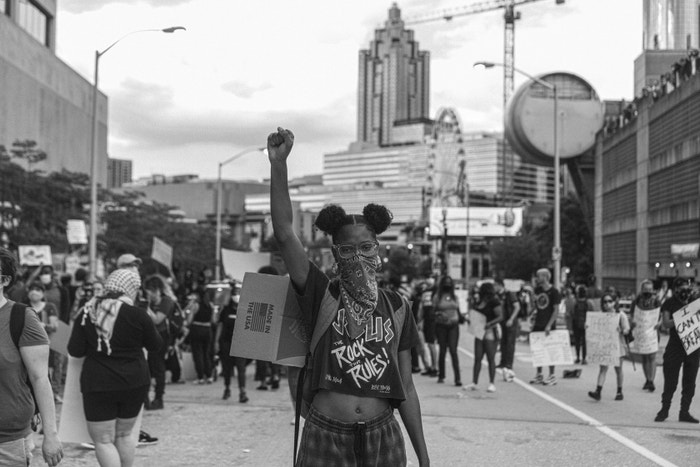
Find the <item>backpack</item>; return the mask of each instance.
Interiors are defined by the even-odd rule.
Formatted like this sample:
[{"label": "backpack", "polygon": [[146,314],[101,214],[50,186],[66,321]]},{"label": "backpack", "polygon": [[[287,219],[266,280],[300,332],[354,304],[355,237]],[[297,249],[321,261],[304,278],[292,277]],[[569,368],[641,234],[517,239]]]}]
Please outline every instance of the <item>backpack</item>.
[{"label": "backpack", "polygon": [[[309,348],[304,366],[299,373],[295,406],[295,419],[293,465],[296,465],[300,423],[300,417],[306,418],[315,394],[311,388],[311,381],[306,376],[307,371],[313,367],[313,353],[324,334],[336,317],[337,306],[324,307],[327,301],[337,302],[331,297],[326,297],[320,307],[320,311],[314,326]],[[407,311],[411,309],[411,305],[406,298],[394,291],[379,289],[379,298],[385,300],[393,311],[397,337],[400,341],[403,326],[406,320]],[[323,309],[334,309],[334,312],[323,313]]]},{"label": "backpack", "polygon": [[[27,306],[16,302],[11,308],[10,325],[10,332],[12,340],[19,353],[20,351],[19,342],[24,328],[25,320],[25,313]],[[34,413],[32,418],[31,427],[33,431],[36,431],[41,419],[33,388],[28,375],[27,377],[26,383],[29,388],[34,404]]]}]

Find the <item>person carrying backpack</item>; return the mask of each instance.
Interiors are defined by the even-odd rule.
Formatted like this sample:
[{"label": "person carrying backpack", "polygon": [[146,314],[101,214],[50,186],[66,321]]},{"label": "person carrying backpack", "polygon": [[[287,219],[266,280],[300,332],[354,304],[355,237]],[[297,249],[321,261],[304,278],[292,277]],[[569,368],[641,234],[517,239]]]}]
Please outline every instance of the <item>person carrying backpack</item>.
[{"label": "person carrying backpack", "polygon": [[41,417],[44,436],[42,447],[43,458],[48,465],[53,467],[59,464],[63,457],[62,445],[58,437],[53,393],[48,376],[49,344],[48,337],[36,314],[31,308],[7,299],[4,292],[15,283],[18,266],[15,256],[4,248],[0,248],[0,356],[0,439],[0,465],[23,467],[30,465],[34,446],[32,429],[37,407]]},{"label": "person carrying backpack", "polygon": [[[332,251],[339,277],[331,281],[308,259],[304,248],[293,227],[293,213],[288,187],[287,159],[295,141],[291,131],[280,128],[268,136],[267,146],[271,169],[271,214],[274,232],[292,282],[299,296],[300,306],[313,331],[303,386],[307,386],[310,402],[298,457],[294,460],[297,466],[331,465],[338,466],[405,466],[407,462],[404,442],[400,427],[394,415],[394,408],[398,409],[421,466],[429,466],[429,459],[423,432],[420,404],[412,381],[411,348],[418,343],[417,329],[407,301],[398,294],[378,288],[376,274],[380,264],[377,237],[390,226],[392,215],[385,207],[372,204],[365,206],[362,215],[348,215],[340,206],[330,205],[320,211],[314,225],[332,238]],[[302,401],[297,400],[298,410]]]}]

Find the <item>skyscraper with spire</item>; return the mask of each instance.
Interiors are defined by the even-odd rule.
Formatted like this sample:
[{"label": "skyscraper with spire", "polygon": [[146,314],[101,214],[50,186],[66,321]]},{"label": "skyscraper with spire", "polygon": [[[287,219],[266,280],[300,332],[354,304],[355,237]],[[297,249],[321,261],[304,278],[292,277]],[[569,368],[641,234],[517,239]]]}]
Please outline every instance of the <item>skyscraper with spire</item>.
[{"label": "skyscraper with spire", "polygon": [[389,10],[384,28],[377,29],[368,49],[359,51],[358,109],[357,142],[381,146],[388,146],[397,143],[395,127],[407,123],[416,123],[429,120],[429,52],[420,50],[413,31],[406,29],[398,7],[395,2]]}]

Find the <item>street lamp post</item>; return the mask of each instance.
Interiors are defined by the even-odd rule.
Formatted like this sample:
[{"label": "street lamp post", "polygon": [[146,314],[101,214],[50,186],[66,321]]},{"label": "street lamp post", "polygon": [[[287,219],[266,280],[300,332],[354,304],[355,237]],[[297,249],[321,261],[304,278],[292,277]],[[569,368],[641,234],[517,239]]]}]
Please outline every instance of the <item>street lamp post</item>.
[{"label": "street lamp post", "polygon": [[[552,252],[552,256],[554,272],[554,285],[558,290],[561,285],[561,267],[562,251],[561,244],[560,181],[560,153],[558,129],[559,125],[558,104],[558,95],[557,86],[525,72],[513,66],[513,70],[552,91],[553,99],[553,135],[554,157],[554,235]],[[478,67],[491,68],[495,66],[503,67],[506,66],[502,63],[480,61],[475,63],[473,67]]]},{"label": "street lamp post", "polygon": [[264,150],[264,147],[255,147],[246,149],[221,162],[218,163],[217,190],[216,213],[216,250],[215,254],[216,258],[215,277],[215,281],[220,281],[221,277],[221,234],[222,212],[222,170],[223,166],[234,161],[239,158],[251,152]]},{"label": "street lamp post", "polygon": [[90,195],[89,264],[90,277],[93,281],[96,275],[97,259],[97,247],[96,243],[97,231],[97,214],[98,210],[97,201],[97,135],[98,131],[97,126],[97,101],[98,93],[99,61],[101,56],[105,54],[119,42],[130,35],[142,32],[155,32],[172,33],[178,30],[187,30],[181,26],[176,26],[163,29],[148,29],[132,31],[118,39],[102,51],[95,50],[94,73],[94,77],[92,93],[92,121],[91,136]]}]

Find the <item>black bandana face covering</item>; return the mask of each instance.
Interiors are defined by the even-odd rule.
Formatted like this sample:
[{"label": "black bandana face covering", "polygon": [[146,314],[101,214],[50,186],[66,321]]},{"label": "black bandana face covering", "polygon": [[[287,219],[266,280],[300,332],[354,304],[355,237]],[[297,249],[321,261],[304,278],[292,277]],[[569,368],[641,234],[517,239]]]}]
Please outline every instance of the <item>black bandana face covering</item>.
[{"label": "black bandana face covering", "polygon": [[376,274],[379,264],[379,257],[367,257],[356,255],[348,259],[337,258],[338,269],[340,278],[340,289],[341,299],[346,312],[348,326],[347,329],[350,337],[355,338],[361,334],[377,306],[378,298],[378,290],[376,278]]}]

